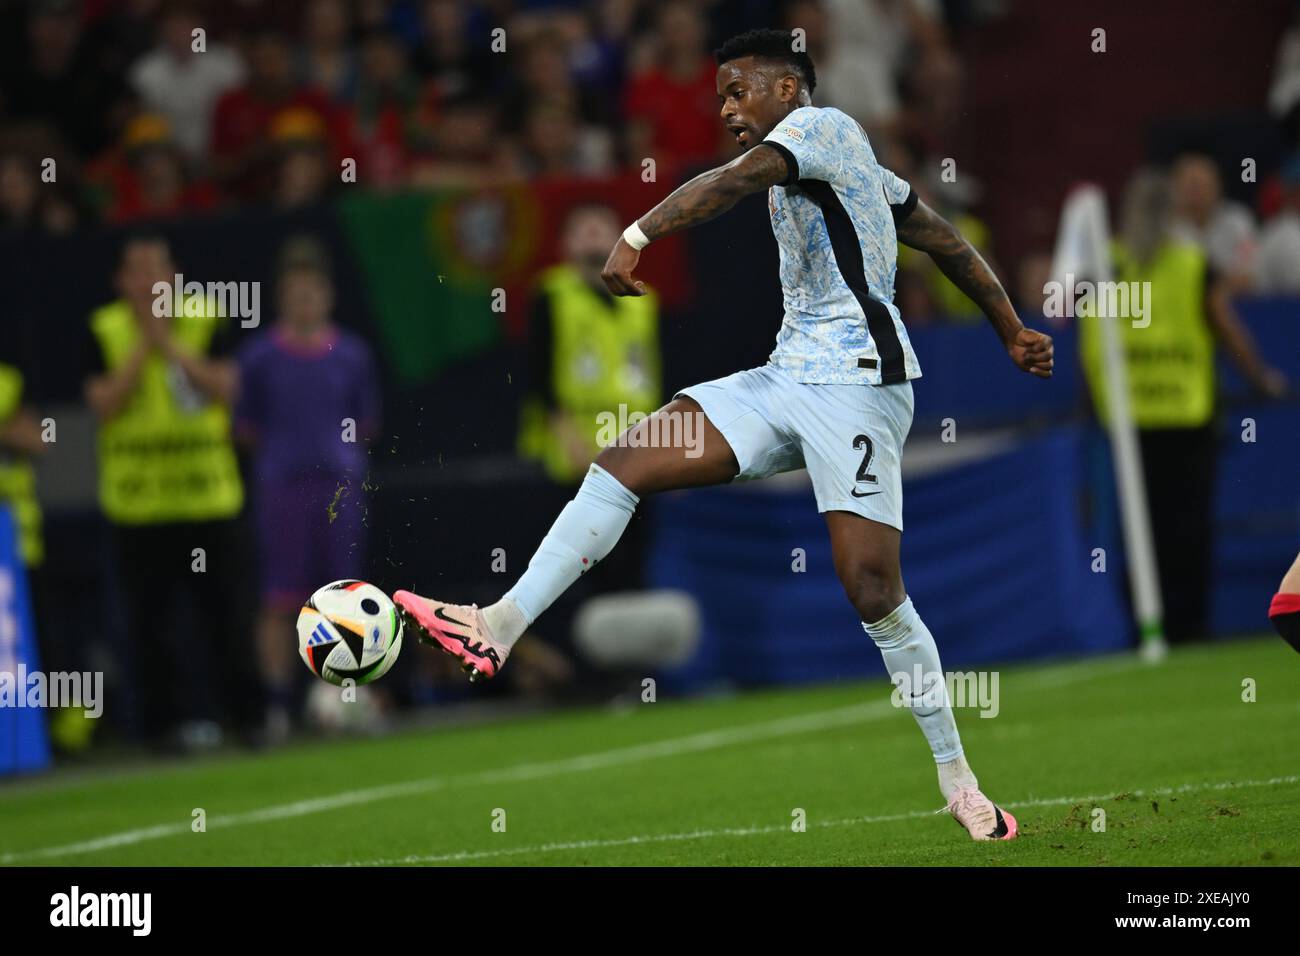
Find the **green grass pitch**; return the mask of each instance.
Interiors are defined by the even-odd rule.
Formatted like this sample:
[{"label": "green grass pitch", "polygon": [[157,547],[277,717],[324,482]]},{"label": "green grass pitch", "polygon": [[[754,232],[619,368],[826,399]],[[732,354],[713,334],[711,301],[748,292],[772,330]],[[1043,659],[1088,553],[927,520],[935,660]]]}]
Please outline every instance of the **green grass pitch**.
[{"label": "green grass pitch", "polygon": [[[1160,666],[1143,665],[1130,656],[1000,670],[1000,714],[990,720],[969,709],[957,712],[966,750],[986,792],[1019,816],[1022,838],[1011,843],[976,844],[943,815],[929,752],[910,715],[889,705],[889,686],[880,680],[631,705],[402,733],[384,738],[308,743],[277,751],[111,770],[72,770],[0,786],[0,863],[12,865],[311,865],[315,864],[616,865],[1300,865],[1300,656],[1271,637],[1177,650]],[[206,832],[192,832],[195,808],[206,814]],[[1254,681],[1256,701],[1242,701],[1245,679]],[[1105,830],[1094,830],[1095,808],[1104,810]],[[798,809],[807,821],[803,833],[793,829]]]}]

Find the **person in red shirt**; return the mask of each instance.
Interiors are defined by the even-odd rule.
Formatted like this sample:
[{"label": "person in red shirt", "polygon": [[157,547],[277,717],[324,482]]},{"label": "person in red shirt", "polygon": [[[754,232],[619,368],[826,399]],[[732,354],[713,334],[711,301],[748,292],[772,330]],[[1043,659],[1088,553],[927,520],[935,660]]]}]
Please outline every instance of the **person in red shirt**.
[{"label": "person in red shirt", "polygon": [[214,113],[212,141],[212,174],[226,193],[239,198],[265,198],[271,191],[275,180],[277,149],[269,133],[277,116],[285,110],[310,110],[319,115],[329,131],[334,154],[348,155],[336,114],[327,97],[319,91],[301,86],[296,78],[292,50],[285,36],[273,31],[262,31],[253,36],[248,44],[249,78],[246,84],[223,94]]},{"label": "person in red shirt", "polygon": [[384,29],[371,29],[361,39],[359,45],[359,75],[355,100],[346,115],[348,138],[355,146],[360,175],[369,186],[397,186],[405,180],[410,158],[408,134],[414,116],[421,103],[419,83],[408,67],[406,52],[397,35]]},{"label": "person in red shirt", "polygon": [[215,205],[218,196],[209,182],[189,176],[184,156],[174,138],[168,121],[158,114],[144,113],[134,118],[125,129],[120,148],[103,165],[100,177],[113,192],[107,219],[118,223],[144,219],[169,218],[208,209]]},{"label": "person in red shirt", "polygon": [[638,73],[630,83],[623,103],[628,122],[627,145],[629,163],[636,165],[649,156],[661,165],[666,161],[688,164],[712,164],[719,156],[723,139],[717,122],[718,100],[715,83],[717,67],[707,50],[707,26],[700,12],[689,2],[670,2],[660,8],[654,40],[655,54],[652,67]]}]

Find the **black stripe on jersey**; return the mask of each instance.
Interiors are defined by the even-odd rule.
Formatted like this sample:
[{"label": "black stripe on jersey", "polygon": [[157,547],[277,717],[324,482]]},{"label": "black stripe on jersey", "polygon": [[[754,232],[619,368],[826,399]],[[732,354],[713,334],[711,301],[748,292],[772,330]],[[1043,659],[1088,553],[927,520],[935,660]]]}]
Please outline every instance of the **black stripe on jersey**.
[{"label": "black stripe on jersey", "polygon": [[909,193],[905,200],[900,204],[891,204],[890,209],[896,227],[908,218],[915,209],[919,201],[918,195],[914,190],[909,187]]},{"label": "black stripe on jersey", "polygon": [[851,219],[831,185],[819,180],[801,180],[798,185],[821,209],[836,262],[845,281],[857,300],[866,317],[869,332],[875,342],[880,357],[882,384],[895,384],[907,381],[903,350],[892,316],[884,304],[871,297],[864,266],[860,243]]},{"label": "black stripe on jersey", "polygon": [[768,140],[764,140],[755,145],[772,147],[785,159],[788,171],[785,180],[776,185],[784,187],[794,184],[799,178],[799,168],[797,159],[787,147],[780,143]]}]

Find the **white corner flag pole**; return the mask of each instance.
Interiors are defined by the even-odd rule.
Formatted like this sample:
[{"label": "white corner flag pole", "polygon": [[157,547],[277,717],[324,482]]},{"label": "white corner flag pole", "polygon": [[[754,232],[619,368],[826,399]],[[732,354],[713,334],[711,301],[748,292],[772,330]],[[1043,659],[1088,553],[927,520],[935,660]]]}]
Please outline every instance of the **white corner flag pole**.
[{"label": "white corner flag pole", "polygon": [[[1131,414],[1126,361],[1115,322],[1127,320],[1114,316],[1097,315],[1101,330],[1102,372],[1106,390],[1106,406],[1110,412],[1108,425],[1131,584],[1141,639],[1139,652],[1146,661],[1160,661],[1168,650],[1163,635],[1163,617],[1146,491],[1135,425]],[[1100,283],[1113,281],[1108,220],[1104,194],[1097,185],[1087,184],[1076,187],[1065,200],[1052,267],[1052,279],[1062,282],[1064,295],[1072,304],[1076,277]],[[1113,296],[1097,296],[1095,302],[1117,301]]]}]

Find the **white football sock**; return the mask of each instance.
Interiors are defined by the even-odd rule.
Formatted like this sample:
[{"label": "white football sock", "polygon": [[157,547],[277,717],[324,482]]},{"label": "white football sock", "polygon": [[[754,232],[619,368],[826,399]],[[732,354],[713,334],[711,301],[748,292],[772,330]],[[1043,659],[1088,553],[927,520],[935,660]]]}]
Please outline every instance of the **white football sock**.
[{"label": "white football sock", "polygon": [[[640,499],[600,466],[592,464],[573,500],[565,506],[532,558],[526,571],[500,602],[484,612],[492,611],[489,625],[497,641],[512,643],[583,573],[593,567],[611,551],[626,528]],[[520,614],[516,618],[500,605],[509,601]]]},{"label": "white football sock", "polygon": [[941,788],[946,799],[959,786],[973,785],[974,777],[965,761],[935,641],[908,598],[896,609],[880,621],[863,624],[863,628],[880,649],[887,669],[896,685],[903,681],[904,697],[927,698],[909,707],[928,742],[939,768]]},{"label": "white football sock", "polygon": [[529,623],[515,603],[508,598],[504,597],[497,602],[482,609],[485,620],[494,640],[509,649],[523,634]]},{"label": "white football sock", "polygon": [[945,800],[950,800],[954,792],[960,788],[970,787],[978,789],[978,781],[963,755],[952,760],[938,764],[938,776],[940,788]]}]

